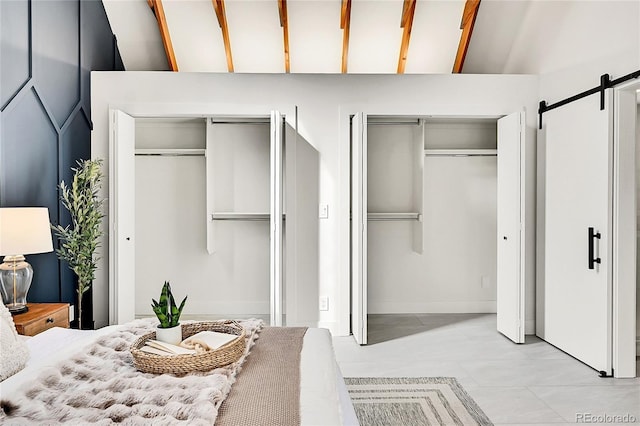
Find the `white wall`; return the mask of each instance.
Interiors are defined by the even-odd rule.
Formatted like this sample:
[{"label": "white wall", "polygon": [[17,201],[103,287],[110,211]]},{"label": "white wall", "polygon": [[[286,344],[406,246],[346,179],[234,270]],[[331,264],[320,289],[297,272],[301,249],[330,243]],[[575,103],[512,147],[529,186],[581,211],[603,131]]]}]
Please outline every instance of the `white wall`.
[{"label": "white wall", "polygon": [[519,56],[528,58],[519,69],[540,75],[540,97],[551,103],[598,85],[600,75],[607,73],[616,78],[637,70],[640,66],[640,1],[580,1],[534,2],[530,7],[538,14],[548,14],[557,11],[558,18],[552,32],[541,33],[538,29],[531,28],[527,35],[522,36],[522,43],[531,42],[532,38],[542,39],[541,46],[534,53],[523,48]]},{"label": "white wall", "polygon": [[112,30],[118,41],[118,46],[125,69],[130,71],[139,70],[165,70],[169,69],[162,41],[155,16],[146,0],[103,0],[104,5]]},{"label": "white wall", "polygon": [[[335,334],[349,334],[349,136],[347,114],[351,111],[363,110],[370,113],[417,115],[503,115],[524,109],[527,113],[527,172],[527,225],[529,232],[527,243],[527,321],[532,324],[534,319],[534,241],[532,237],[535,222],[534,195],[534,135],[538,81],[536,76],[409,75],[404,76],[346,75],[275,75],[172,73],[151,72],[93,72],[92,77],[92,106],[94,125],[92,137],[92,154],[106,159],[108,168],[108,106],[129,110],[137,103],[153,104],[157,108],[165,108],[166,104],[180,103],[197,109],[218,108],[224,104],[231,108],[250,109],[257,105],[298,105],[299,132],[320,152],[320,202],[329,204],[329,218],[320,221],[320,294],[330,297],[329,311],[320,313],[320,325],[330,328]],[[108,278],[106,265],[109,242],[102,243],[102,262],[94,286],[94,313],[97,327],[107,323]],[[105,180],[105,193],[108,186],[108,175]]]}]

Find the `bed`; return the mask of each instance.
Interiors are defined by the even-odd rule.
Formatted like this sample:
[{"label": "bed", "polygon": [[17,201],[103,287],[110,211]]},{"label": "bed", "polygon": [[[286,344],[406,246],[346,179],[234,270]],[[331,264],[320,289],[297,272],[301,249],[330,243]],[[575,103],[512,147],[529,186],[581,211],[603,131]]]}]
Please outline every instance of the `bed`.
[{"label": "bed", "polygon": [[[358,423],[343,380],[334,356],[330,333],[326,329],[308,328],[304,334],[300,353],[299,378],[299,419],[301,425],[357,425]],[[31,338],[24,338],[30,352],[30,358],[24,369],[0,383],[0,395],[3,400],[11,400],[14,396],[24,394],[24,390],[43,379],[45,372],[60,368],[61,362],[92,347],[98,342],[115,335],[127,325],[119,326],[111,326],[93,331],[85,331],[57,328],[53,328]],[[247,357],[243,366],[248,371],[247,365],[251,360],[251,355],[261,343],[259,337],[253,348]],[[242,367],[237,376],[238,381],[231,387],[230,397],[234,395],[242,378]]]}]

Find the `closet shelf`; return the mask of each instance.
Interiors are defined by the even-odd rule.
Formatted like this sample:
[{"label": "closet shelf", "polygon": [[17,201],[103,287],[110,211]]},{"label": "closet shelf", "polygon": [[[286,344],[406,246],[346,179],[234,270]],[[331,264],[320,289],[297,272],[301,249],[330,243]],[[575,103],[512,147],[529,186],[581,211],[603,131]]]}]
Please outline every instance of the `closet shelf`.
[{"label": "closet shelf", "polygon": [[497,149],[425,149],[424,152],[425,156],[457,157],[476,156],[497,156]]},{"label": "closet shelf", "polygon": [[[227,212],[222,213],[215,213],[210,215],[210,220],[215,221],[270,221],[270,213],[245,213]],[[283,220],[287,216],[283,213]]]},{"label": "closet shelf", "polygon": [[199,149],[177,148],[168,148],[164,149],[160,148],[160,149],[135,149],[135,155],[140,156],[204,156],[207,150],[203,149]]},{"label": "closet shelf", "polygon": [[408,212],[404,212],[400,213],[368,213],[367,217],[369,221],[408,221],[413,220],[422,221],[422,214],[418,213]]}]

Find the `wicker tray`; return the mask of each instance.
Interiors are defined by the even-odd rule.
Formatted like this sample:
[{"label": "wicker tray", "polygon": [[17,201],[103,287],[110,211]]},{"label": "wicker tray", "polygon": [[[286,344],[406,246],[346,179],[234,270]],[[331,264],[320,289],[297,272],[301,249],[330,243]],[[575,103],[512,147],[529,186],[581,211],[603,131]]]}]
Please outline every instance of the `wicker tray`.
[{"label": "wicker tray", "polygon": [[142,336],[133,343],[130,350],[133,357],[134,366],[139,370],[146,373],[161,374],[167,373],[177,375],[182,375],[197,371],[204,372],[236,362],[243,355],[245,348],[245,329],[234,321],[211,321],[192,323],[182,325],[182,334],[183,340],[201,331],[213,331],[237,335],[238,337],[219,348],[215,350],[197,354],[174,355],[164,356],[147,353],[140,350],[148,339],[155,339],[156,335],[155,331]]}]

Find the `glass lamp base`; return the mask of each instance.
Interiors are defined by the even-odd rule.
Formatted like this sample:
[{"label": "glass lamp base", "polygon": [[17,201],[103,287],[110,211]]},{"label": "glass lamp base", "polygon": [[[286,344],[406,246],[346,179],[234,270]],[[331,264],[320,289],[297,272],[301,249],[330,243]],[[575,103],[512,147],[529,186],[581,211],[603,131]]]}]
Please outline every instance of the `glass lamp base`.
[{"label": "glass lamp base", "polygon": [[14,306],[10,305],[6,305],[7,309],[9,310],[12,315],[23,313],[28,311],[28,306],[26,305],[16,305]]},{"label": "glass lamp base", "polygon": [[30,264],[25,261],[23,256],[17,255],[15,256],[5,256],[3,263],[0,266],[0,290],[2,294],[3,303],[13,315],[14,314],[28,311],[26,297],[33,278],[33,270]]}]

